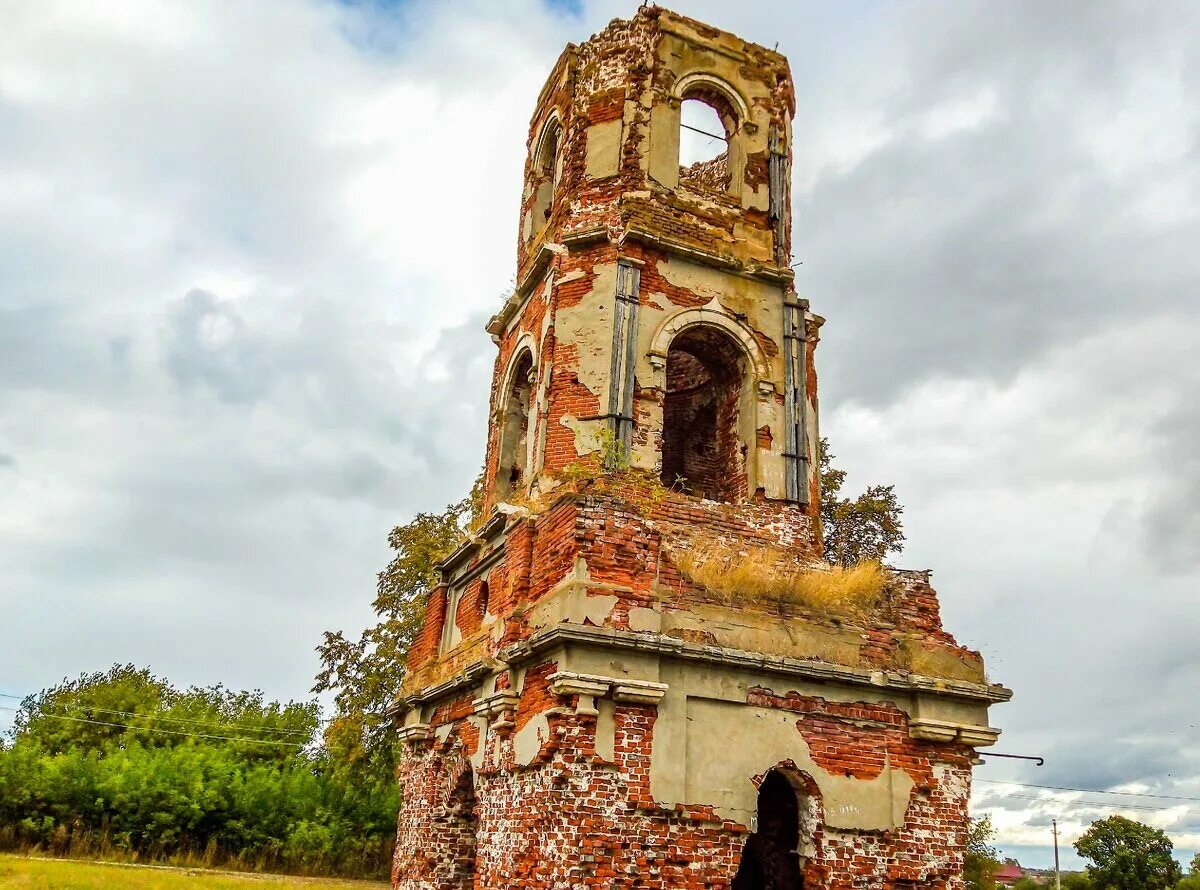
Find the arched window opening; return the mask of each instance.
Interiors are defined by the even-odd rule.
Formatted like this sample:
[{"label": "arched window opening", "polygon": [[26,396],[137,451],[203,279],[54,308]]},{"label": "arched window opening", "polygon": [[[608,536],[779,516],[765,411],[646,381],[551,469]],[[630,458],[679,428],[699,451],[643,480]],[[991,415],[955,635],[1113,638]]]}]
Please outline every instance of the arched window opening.
[{"label": "arched window opening", "polygon": [[713,160],[727,151],[728,140],[723,121],[715,108],[699,99],[687,99],[681,103],[680,162],[681,167],[686,168],[694,164]]},{"label": "arched window opening", "polygon": [[722,192],[729,188],[731,175],[730,168],[729,143],[738,126],[737,114],[728,99],[715,89],[698,89],[685,96],[680,107],[680,181],[698,190]]},{"label": "arched window opening", "polygon": [[503,498],[517,489],[527,476],[528,442],[533,384],[533,361],[531,352],[525,349],[517,361],[508,382],[507,391],[503,394],[504,404],[501,420],[502,428],[496,482],[498,495]]},{"label": "arched window opening", "polygon": [[740,346],[725,331],[696,324],[681,331],[670,344],[667,355],[663,419],[662,480],[665,485],[674,486],[688,493],[719,501],[735,501],[745,493],[745,448],[738,431],[746,361]]},{"label": "arched window opening", "polygon": [[732,884],[732,890],[803,890],[804,882],[800,848],[802,815],[800,801],[790,782],[779,771],[771,770],[759,786],[757,812],[757,830],[749,835],[746,841],[738,871]]},{"label": "arched window opening", "polygon": [[444,823],[448,836],[449,845],[452,857],[446,864],[450,873],[441,886],[452,887],[456,890],[473,890],[476,869],[477,843],[477,803],[474,786],[474,775],[470,769],[465,768],[452,789],[447,803]]},{"label": "arched window opening", "polygon": [[461,641],[461,632],[458,627],[457,619],[459,607],[462,599],[463,590],[461,586],[453,586],[446,593],[446,608],[442,628],[439,652],[444,653],[458,645]]},{"label": "arched window opening", "polygon": [[534,194],[528,237],[532,238],[546,225],[553,210],[553,200],[561,172],[560,144],[562,136],[562,126],[555,118],[544,129],[537,146],[531,178],[531,184]]}]

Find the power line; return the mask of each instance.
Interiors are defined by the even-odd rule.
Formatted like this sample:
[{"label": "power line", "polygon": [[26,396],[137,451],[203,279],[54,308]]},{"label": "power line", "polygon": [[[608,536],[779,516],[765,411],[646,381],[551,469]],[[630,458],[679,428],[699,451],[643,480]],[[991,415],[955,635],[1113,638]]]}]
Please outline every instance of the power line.
[{"label": "power line", "polygon": [[[195,733],[133,725],[125,723],[107,722],[41,712],[40,716],[60,720],[102,726],[196,738],[285,746],[299,748],[305,748],[306,744],[274,739],[265,739],[249,737],[242,737]],[[20,709],[0,705],[0,710],[16,712]]]},{"label": "power line", "polygon": [[[39,706],[43,709],[47,707],[101,713],[127,717],[159,720],[214,728],[283,733],[306,736],[311,734],[302,730],[240,724],[230,724],[175,717],[160,713],[152,714],[102,708],[89,705],[51,704]],[[23,700],[22,696],[0,693],[0,697]],[[330,722],[318,720],[318,724]]]},{"label": "power line", "polygon": [[1008,785],[1045,790],[1113,795],[1195,802],[1200,802],[1200,797],[1168,795],[1127,791],[1108,791],[1096,789],[1070,788],[1070,787],[1023,783],[1011,781],[976,779],[977,782],[1000,785]]},{"label": "power line", "polygon": [[[1105,803],[1086,801],[1064,801],[1053,798],[1036,797],[1017,795],[1003,795],[1001,800],[1021,800],[1054,805],[1063,809],[1086,809],[1101,808],[1118,810],[1167,811],[1180,809],[1180,807],[1162,807],[1128,804]],[[1200,812],[1197,808],[1185,807],[1188,812]]]},{"label": "power line", "polygon": [[282,728],[276,728],[243,724],[225,724],[184,718],[180,718],[157,714],[151,714],[114,710],[83,705],[53,705],[49,707],[65,708],[76,711],[89,711],[120,716],[166,721],[212,728],[282,733],[298,735],[309,737],[311,733],[301,730]]},{"label": "power line", "polygon": [[687,124],[681,123],[680,125],[682,128],[690,130],[702,135],[708,136],[712,139],[727,142],[729,141],[729,137],[725,135],[718,135],[710,132]]}]

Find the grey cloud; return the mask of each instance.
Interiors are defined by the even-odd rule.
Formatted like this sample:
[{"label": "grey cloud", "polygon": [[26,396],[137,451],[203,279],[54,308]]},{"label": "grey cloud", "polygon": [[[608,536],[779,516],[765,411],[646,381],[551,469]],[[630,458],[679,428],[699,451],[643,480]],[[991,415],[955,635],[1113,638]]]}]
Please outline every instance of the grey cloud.
[{"label": "grey cloud", "polygon": [[224,401],[239,403],[255,401],[266,394],[275,371],[264,352],[265,346],[248,335],[244,321],[235,307],[204,290],[196,289],[189,292],[172,312],[165,361],[170,374],[185,390],[205,383]]},{"label": "grey cloud", "polygon": [[1195,446],[1200,439],[1200,409],[1195,401],[1189,400],[1186,405],[1179,405],[1169,421],[1156,430],[1162,441],[1161,459],[1164,472],[1157,496],[1151,499],[1144,508],[1141,531],[1146,550],[1165,571],[1177,574],[1187,573],[1200,568],[1200,459]]},{"label": "grey cloud", "polygon": [[15,468],[17,464],[15,457],[9,454],[0,451],[0,468]]},{"label": "grey cloud", "polygon": [[[822,175],[798,201],[796,236],[801,285],[830,320],[823,361],[827,398],[887,401],[901,388],[937,375],[1009,378],[1030,358],[1096,331],[1128,311],[1163,312],[1188,302],[1200,269],[1192,245],[1200,239],[1200,216],[1191,213],[1176,221],[1152,225],[1143,215],[1146,195],[1159,187],[1194,209],[1200,201],[1193,150],[1152,160],[1133,146],[1118,146],[1130,158],[1106,162],[1094,146],[1107,129],[1116,143],[1146,137],[1117,126],[1122,117],[1144,115],[1161,127],[1200,108],[1195,71],[1173,63],[1188,45],[1178,21],[1110,5],[1016,3],[1003,6],[909,7],[906,41],[898,54],[904,68],[887,100],[861,109],[879,112],[884,141],[848,171]],[[936,139],[923,133],[923,121],[946,104],[991,96],[980,122]],[[1140,86],[1149,74],[1162,77],[1161,96]],[[800,115],[815,96],[801,85]],[[870,102],[870,94],[845,97],[848,102]]]},{"label": "grey cloud", "polygon": [[[13,512],[0,553],[7,575],[0,601],[21,632],[5,668],[21,690],[116,660],[146,661],[178,681],[267,687],[272,695],[304,695],[320,630],[363,626],[391,525],[462,495],[481,465],[493,348],[481,328],[510,269],[527,113],[559,49],[633,9],[633,3],[586,3],[578,20],[547,14],[539,2],[381,5],[196,3],[166,53],[154,40],[69,23],[15,32],[11,45],[47,92],[4,104],[0,160],[13,187],[0,204],[0,437],[21,472],[0,474],[0,509]],[[1195,720],[1182,713],[1195,688],[1198,481],[1194,303],[1200,275],[1196,157],[1200,59],[1189,36],[1199,12],[1189,3],[739,4],[694,0],[681,10],[790,53],[797,80],[795,240],[800,290],[828,320],[819,352],[823,426],[851,477],[898,483],[910,536],[904,563],[934,567],[949,630],[984,647],[994,677],[1015,687],[1015,701],[994,711],[1003,751],[1047,754],[1044,771],[990,761],[980,776],[1089,787],[1138,779],[1167,794],[1200,771]],[[1005,804],[1040,830],[1047,808],[1013,799]]]}]

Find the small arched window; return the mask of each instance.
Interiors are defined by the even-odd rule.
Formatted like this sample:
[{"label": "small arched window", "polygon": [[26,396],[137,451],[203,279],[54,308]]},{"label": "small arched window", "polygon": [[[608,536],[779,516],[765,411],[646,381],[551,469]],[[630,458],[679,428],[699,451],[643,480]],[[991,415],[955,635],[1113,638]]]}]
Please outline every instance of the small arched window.
[{"label": "small arched window", "polygon": [[506,497],[520,486],[526,479],[528,472],[530,420],[534,378],[533,357],[529,349],[523,349],[517,358],[508,377],[505,392],[500,395],[503,400],[500,418],[501,430],[496,478],[497,495],[501,498]]},{"label": "small arched window", "polygon": [[746,360],[740,345],[724,330],[706,325],[693,325],[682,330],[670,343],[666,361],[666,388],[663,405],[662,482],[694,495],[721,501],[734,501],[744,495],[746,486],[745,458],[747,449],[741,434],[741,417],[745,392]]},{"label": "small arched window", "polygon": [[527,238],[532,238],[546,225],[553,211],[553,200],[561,173],[561,158],[560,145],[562,138],[562,127],[556,116],[546,124],[536,146],[530,184],[534,197],[530,213],[531,217],[527,232]]},{"label": "small arched window", "polygon": [[729,189],[731,181],[730,143],[739,126],[738,115],[734,105],[721,91],[704,84],[698,84],[684,94],[680,108],[680,182],[700,191],[723,192]]}]

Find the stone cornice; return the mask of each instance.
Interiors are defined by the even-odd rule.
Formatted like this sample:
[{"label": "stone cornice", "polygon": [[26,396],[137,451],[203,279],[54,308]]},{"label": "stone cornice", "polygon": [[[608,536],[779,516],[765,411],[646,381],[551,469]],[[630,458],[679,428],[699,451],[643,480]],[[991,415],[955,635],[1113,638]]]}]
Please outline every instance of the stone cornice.
[{"label": "stone cornice", "polygon": [[795,278],[792,270],[767,264],[752,263],[748,264],[736,258],[704,250],[663,236],[631,223],[623,235],[621,241],[632,241],[684,257],[700,264],[721,269],[736,275],[784,287],[790,287]]},{"label": "stone cornice", "polygon": [[828,682],[960,698],[991,704],[1010,701],[1013,691],[998,684],[982,684],[874,669],[859,668],[820,661],[768,655],[727,648],[690,643],[677,638],[660,635],[635,634],[613,629],[561,624],[536,634],[527,640],[513,645],[497,655],[499,659],[510,664],[523,662],[552,649],[574,644],[642,652],[684,660]]},{"label": "stone cornice", "polygon": [[495,338],[502,336],[506,327],[519,310],[556,255],[565,252],[566,247],[557,243],[546,241],[541,244],[536,253],[528,263],[526,270],[517,286],[500,311],[488,321],[485,330]]},{"label": "stone cornice", "polygon": [[[983,684],[890,671],[840,665],[822,661],[761,654],[735,649],[697,644],[659,634],[638,634],[612,629],[559,623],[503,650],[491,664],[477,662],[443,682],[396,700],[386,713],[394,721],[407,712],[480,684],[499,664],[517,668],[550,651],[573,645],[638,652],[721,667],[761,672],[813,681],[973,701],[989,705],[1010,701],[1013,691],[999,684]],[[984,735],[994,741],[996,732],[986,727],[966,727],[923,718],[918,731],[930,740],[944,740],[949,726],[959,727],[956,737],[969,744],[988,744]],[[657,695],[657,684],[621,679],[621,688],[612,690],[631,702],[647,695]],[[564,693],[574,680],[602,683],[604,678],[562,673],[557,676]]]}]

